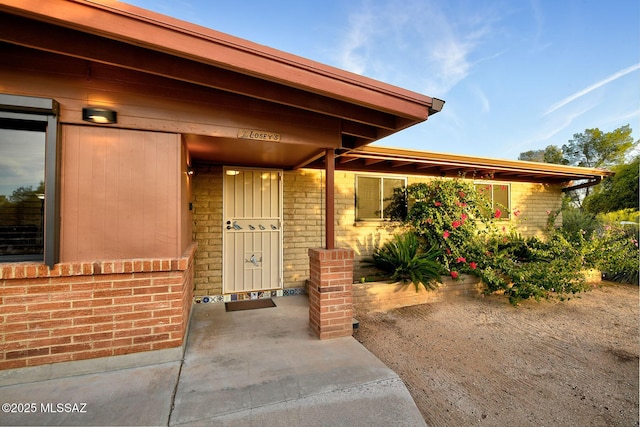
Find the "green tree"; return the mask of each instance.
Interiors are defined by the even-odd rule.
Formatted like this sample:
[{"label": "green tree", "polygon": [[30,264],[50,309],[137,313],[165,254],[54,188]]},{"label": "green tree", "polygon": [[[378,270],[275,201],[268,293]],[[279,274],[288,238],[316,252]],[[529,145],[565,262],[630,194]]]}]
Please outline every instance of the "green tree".
[{"label": "green tree", "polygon": [[562,164],[566,164],[568,163],[564,156],[561,148],[555,145],[548,145],[545,149],[533,150],[528,151],[524,152],[519,155],[518,160],[540,162],[545,163]]},{"label": "green tree", "polygon": [[613,168],[615,175],[604,179],[599,189],[594,193],[585,198],[582,206],[585,211],[595,215],[595,214],[611,212],[626,209],[639,209],[639,184],[640,156],[636,156],[630,163],[617,166]]},{"label": "green tree", "polygon": [[561,147],[568,164],[582,167],[603,168],[615,166],[623,163],[626,156],[633,147],[637,146],[637,142],[634,142],[631,133],[632,131],[628,124],[610,132],[604,133],[597,128],[591,129],[587,129],[582,133],[574,134],[574,138]]},{"label": "green tree", "polygon": [[[574,134],[574,138],[561,148],[569,165],[597,168],[611,168],[624,163],[626,157],[638,143],[634,141],[631,135],[632,130],[627,124],[610,132],[604,133],[597,128],[587,129],[582,133]],[[599,188],[588,187],[582,190],[565,193],[566,197],[571,199],[573,204],[582,207],[582,202],[594,192],[598,192]]]}]

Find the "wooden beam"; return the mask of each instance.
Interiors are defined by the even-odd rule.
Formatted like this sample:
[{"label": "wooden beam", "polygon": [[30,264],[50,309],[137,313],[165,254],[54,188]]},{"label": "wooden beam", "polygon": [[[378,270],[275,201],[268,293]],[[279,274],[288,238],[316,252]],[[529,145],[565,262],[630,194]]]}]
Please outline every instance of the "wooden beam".
[{"label": "wooden beam", "polygon": [[342,133],[348,135],[371,140],[375,140],[378,136],[377,130],[376,128],[366,124],[358,123],[351,121],[344,121],[342,125]]},{"label": "wooden beam", "polygon": [[385,161],[385,159],[369,158],[365,158],[364,161],[365,166],[369,166],[375,164],[380,163]]},{"label": "wooden beam", "polygon": [[335,188],[334,178],[335,164],[335,151],[332,149],[327,149],[325,157],[326,178],[325,189],[326,192],[325,197],[326,202],[325,217],[325,235],[326,249],[335,249],[335,204],[334,200]]},{"label": "wooden beam", "polygon": [[338,159],[339,164],[345,164],[359,159],[358,157],[348,156],[340,156]]},{"label": "wooden beam", "polygon": [[438,168],[438,165],[427,163],[420,163],[416,164],[416,169],[419,170],[431,169]]},{"label": "wooden beam", "polygon": [[303,168],[308,165],[321,158],[325,155],[325,151],[323,150],[319,152],[304,160],[298,164],[297,164],[291,169],[295,170]]},{"label": "wooden beam", "polygon": [[414,163],[413,161],[398,161],[396,160],[391,162],[391,166],[394,168],[402,167]]}]

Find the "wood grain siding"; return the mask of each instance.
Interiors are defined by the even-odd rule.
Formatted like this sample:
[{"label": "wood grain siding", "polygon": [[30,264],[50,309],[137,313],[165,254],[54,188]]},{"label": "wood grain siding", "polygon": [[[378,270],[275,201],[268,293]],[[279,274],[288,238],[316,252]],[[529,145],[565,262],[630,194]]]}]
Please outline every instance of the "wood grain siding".
[{"label": "wood grain siding", "polygon": [[183,140],[180,147],[181,158],[180,191],[179,221],[180,233],[180,252],[186,250],[193,242],[193,220],[192,209],[189,208],[193,200],[192,186],[193,176],[188,175],[188,166],[191,162],[189,158],[189,154]]},{"label": "wood grain siding", "polygon": [[179,135],[104,128],[66,125],[63,129],[62,163],[61,244],[61,262],[109,259],[119,259],[179,256],[184,244],[181,237],[180,210],[182,169],[181,165],[182,149]]}]

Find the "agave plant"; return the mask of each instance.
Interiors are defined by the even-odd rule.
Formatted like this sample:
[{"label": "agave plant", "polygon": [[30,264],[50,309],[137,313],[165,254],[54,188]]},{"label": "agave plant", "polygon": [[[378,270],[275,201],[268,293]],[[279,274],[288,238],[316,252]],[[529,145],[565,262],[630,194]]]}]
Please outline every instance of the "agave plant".
[{"label": "agave plant", "polygon": [[365,259],[364,262],[389,275],[391,279],[404,283],[413,282],[417,291],[421,284],[427,289],[434,289],[442,271],[442,267],[437,259],[441,252],[433,246],[426,251],[422,250],[418,237],[412,231],[402,234],[397,234],[389,241],[374,251],[371,258]]}]

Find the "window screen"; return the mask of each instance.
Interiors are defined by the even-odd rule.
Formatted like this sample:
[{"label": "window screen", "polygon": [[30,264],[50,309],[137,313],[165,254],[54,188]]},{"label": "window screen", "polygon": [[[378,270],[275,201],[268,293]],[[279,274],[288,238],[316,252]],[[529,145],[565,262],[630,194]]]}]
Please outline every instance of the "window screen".
[{"label": "window screen", "polygon": [[406,178],[388,177],[362,176],[356,176],[356,220],[360,221],[365,220],[380,220],[385,219],[384,213],[386,208],[392,201],[395,188],[401,188],[406,186]]}]

